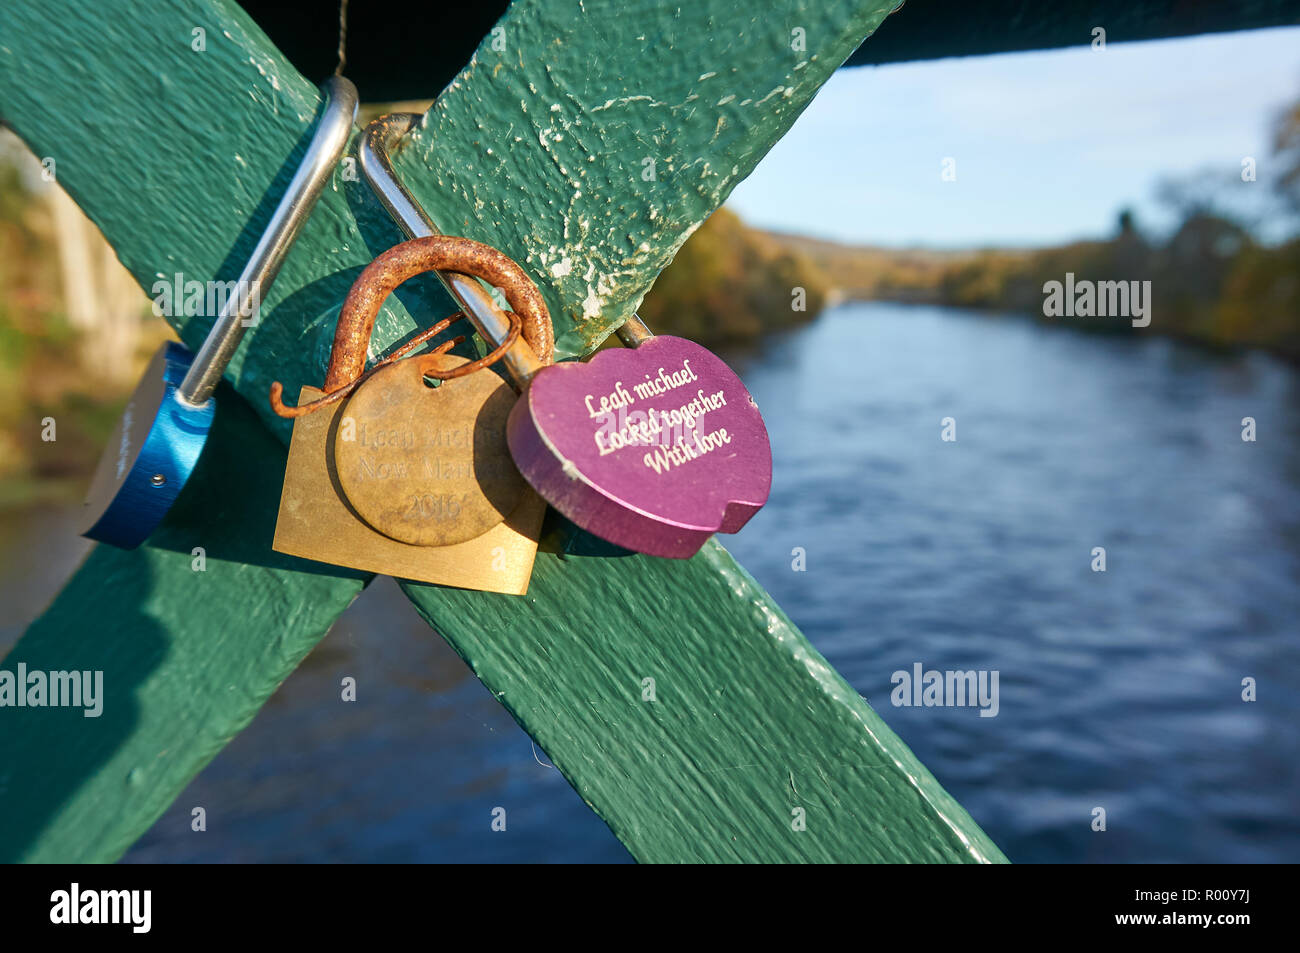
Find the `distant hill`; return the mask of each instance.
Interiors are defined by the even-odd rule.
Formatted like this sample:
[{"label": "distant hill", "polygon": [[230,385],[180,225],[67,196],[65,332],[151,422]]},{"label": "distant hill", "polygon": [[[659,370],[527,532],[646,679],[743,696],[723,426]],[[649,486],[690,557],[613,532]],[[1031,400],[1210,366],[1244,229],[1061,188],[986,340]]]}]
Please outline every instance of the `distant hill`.
[{"label": "distant hill", "polygon": [[953,268],[976,259],[980,253],[968,250],[956,251],[940,251],[925,249],[894,249],[881,247],[848,245],[804,236],[775,232],[764,232],[768,240],[808,259],[820,269],[838,297],[853,299],[880,299],[938,301],[939,287],[944,275]]},{"label": "distant hill", "polygon": [[[1086,330],[1167,334],[1215,346],[1247,345],[1266,349],[1300,362],[1300,239],[1274,246],[1258,244],[1244,227],[1199,208],[1191,210],[1181,226],[1167,240],[1152,242],[1136,230],[1130,216],[1123,215],[1115,238],[1030,250],[989,249],[958,251],[857,247],[792,235],[766,234],[764,238],[810,260],[827,278],[830,299],[871,299],[929,303],[1027,314],[1041,321],[1066,324]],[[1098,317],[1050,316],[1044,313],[1049,282],[1065,282],[1068,273],[1076,282],[1136,282],[1149,283],[1151,320],[1148,327],[1134,328],[1128,315]]]}]

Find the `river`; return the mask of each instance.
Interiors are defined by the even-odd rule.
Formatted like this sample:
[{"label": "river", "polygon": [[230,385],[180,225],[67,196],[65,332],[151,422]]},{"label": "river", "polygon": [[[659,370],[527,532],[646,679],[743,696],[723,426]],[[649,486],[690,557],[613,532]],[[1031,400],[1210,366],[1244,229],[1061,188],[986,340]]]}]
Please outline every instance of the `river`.
[{"label": "river", "polygon": [[[1215,355],[1168,339],[1092,335],[1011,318],[884,302],[840,305],[808,326],[725,355],[750,386],[768,422],[775,460],[772,500],[727,546],[1012,859],[1021,862],[1244,862],[1300,860],[1300,639],[1300,424],[1300,374],[1264,355]],[[374,583],[260,713],[126,856],[128,861],[626,861],[628,854],[444,643],[419,622],[390,579]],[[0,650],[36,614],[81,552],[64,510],[46,507],[0,515],[0,599],[6,608]],[[998,672],[997,715],[985,718],[975,707],[897,707],[891,703],[892,675],[922,668]],[[336,700],[340,675],[353,674],[368,692],[343,714]],[[508,805],[508,832],[490,831],[490,811]],[[192,807],[206,807],[208,831],[190,832]],[[1244,417],[1254,418],[1257,440],[1242,441]],[[1096,547],[1105,548],[1106,571],[1094,571]],[[1255,701],[1243,700],[1243,679],[1254,679]]]}]

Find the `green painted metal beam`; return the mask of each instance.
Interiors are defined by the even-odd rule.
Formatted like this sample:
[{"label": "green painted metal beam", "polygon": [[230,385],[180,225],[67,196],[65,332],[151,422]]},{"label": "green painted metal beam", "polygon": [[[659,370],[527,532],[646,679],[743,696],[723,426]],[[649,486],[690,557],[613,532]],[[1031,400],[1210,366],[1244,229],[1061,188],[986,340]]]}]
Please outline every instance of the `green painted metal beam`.
[{"label": "green painted metal beam", "polygon": [[557,329],[557,355],[583,355],[630,315],[677,250],[785,132],[831,74],[896,4],[885,0],[670,4],[655,0],[560,0],[517,5],[438,100],[393,165],[443,231],[471,233],[511,254],[540,278]]},{"label": "green painted metal beam", "polygon": [[361,590],[365,577],[314,573],[310,564],[274,553],[267,546],[280,499],[275,472],[284,465],[285,450],[239,397],[223,384],[210,444],[178,502],[147,546],[128,552],[100,545],[0,665],[13,673],[21,661],[29,671],[103,672],[102,710],[98,717],[86,717],[80,708],[0,708],[0,862],[96,862],[116,860],[167,808],[189,782],[252,718]]},{"label": "green painted metal beam", "polygon": [[[358,575],[279,557],[270,550],[287,429],[265,413],[265,393],[275,362],[238,374],[242,353],[230,373],[262,413],[262,421],[239,400],[222,402],[221,441],[213,439],[191,486],[150,544],[128,554],[99,546],[0,666],[104,670],[106,713],[96,720],[54,709],[0,709],[0,860],[111,862],[141,835],[212,757],[244,726],[362,588]],[[0,5],[0,114],[39,156],[52,158],[58,181],[93,219],[146,291],[159,279],[236,279],[298,162],[321,104],[313,83],[294,73],[238,8],[228,4],[20,3]],[[361,185],[337,178],[315,211],[266,304],[274,317],[248,335],[258,352],[298,353],[314,319],[325,323],[367,258],[393,242],[392,226]],[[199,345],[213,317],[168,317],[190,347]],[[414,320],[428,320],[448,307],[431,283],[406,300],[427,302]],[[202,546],[210,558],[203,574],[192,569],[192,548]],[[211,495],[232,485],[249,496],[246,501]]]},{"label": "green painted metal beam", "polygon": [[[590,540],[552,531],[525,599],[407,584],[405,592],[641,860],[1002,860],[997,849],[864,702],[823,660],[759,586],[715,543],[689,562],[591,555]],[[785,130],[833,70],[880,21],[892,2],[770,3],[759,15],[737,11],[729,0],[685,6],[575,2],[516,3],[397,158],[398,170],[444,230],[495,243],[529,266],[549,296],[564,354],[584,352],[631,312],[673,253]],[[226,3],[138,5],[118,0],[93,7],[23,1],[0,8],[0,112],[39,153],[57,158],[59,176],[146,288],[159,276],[234,277],[304,146],[319,99],[238,9]],[[273,516],[254,506],[238,522],[209,515],[197,490],[188,540],[232,532],[245,546],[235,565],[198,579],[168,529],[138,554],[96,553],[8,658],[72,659],[108,618],[104,599],[127,614],[114,638],[125,643],[137,620],[192,682],[201,719],[181,717],[184,697],[155,688],[116,699],[136,707],[116,746],[103,738],[80,773],[67,761],[61,801],[40,812],[24,785],[43,767],[39,746],[0,732],[0,763],[17,765],[0,785],[0,815],[33,831],[16,853],[28,859],[113,859],[227,738],[239,729],[358,589],[358,579],[305,563],[283,564],[268,552]],[[335,177],[228,376],[282,442],[288,428],[265,407],[268,382],[319,383],[339,301],[362,264],[399,237],[361,185]],[[383,351],[448,307],[429,282],[386,309],[377,326],[373,350]],[[249,429],[207,466],[278,489],[278,455],[243,450]],[[152,750],[156,775],[148,798],[135,795],[115,773]],[[201,584],[211,599],[241,606],[241,637],[222,640],[222,613],[193,595]],[[82,725],[42,721],[45,747],[80,745]],[[197,343],[211,318],[177,319],[186,342]],[[148,578],[120,603],[111,602],[112,579]],[[205,29],[206,51],[190,48],[195,28]],[[806,830],[794,830],[794,809],[806,811]],[[655,701],[642,697],[646,678],[655,679]]]}]

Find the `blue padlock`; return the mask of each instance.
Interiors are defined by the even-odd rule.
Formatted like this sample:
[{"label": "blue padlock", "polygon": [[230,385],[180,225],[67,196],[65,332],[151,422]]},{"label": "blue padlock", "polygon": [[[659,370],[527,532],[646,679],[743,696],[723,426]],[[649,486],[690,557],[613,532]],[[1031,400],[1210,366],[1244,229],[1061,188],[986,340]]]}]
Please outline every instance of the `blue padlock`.
[{"label": "blue padlock", "polygon": [[136,548],[160,524],[190,476],[202,452],[216,411],[212,395],[247,328],[256,322],[256,311],[275,279],[291,245],[333,173],[351,134],[357,107],[357,91],[351,82],[337,75],[325,84],[327,107],[305,155],[244,270],[197,355],[175,342],[166,343],[154,356],[126,408],[95,471],[85,504],[84,536],[125,549]]}]

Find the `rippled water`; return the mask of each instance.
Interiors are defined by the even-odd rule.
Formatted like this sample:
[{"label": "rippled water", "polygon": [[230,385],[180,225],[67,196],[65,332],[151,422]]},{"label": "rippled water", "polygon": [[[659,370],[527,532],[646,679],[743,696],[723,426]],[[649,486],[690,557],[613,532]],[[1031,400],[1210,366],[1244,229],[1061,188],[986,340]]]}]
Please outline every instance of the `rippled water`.
[{"label": "rippled water", "polygon": [[[1266,357],[1218,357],[1166,340],[1139,341],[1045,328],[1024,320],[877,303],[845,306],[737,365],[757,395],[773,436],[776,468],[772,501],[730,548],[1014,861],[1253,861],[1300,860],[1300,742],[1296,732],[1300,683],[1300,445],[1296,415],[1300,376]],[[890,675],[917,662],[928,668],[1000,671],[1000,714],[982,719],[974,709],[892,707]],[[807,549],[807,572],[789,571],[794,546]],[[1243,443],[1241,420],[1255,417],[1258,441]],[[1257,679],[1258,702],[1241,700],[1245,677]],[[1091,551],[1106,549],[1107,572],[1091,571]],[[944,417],[956,419],[956,442],[939,439]],[[1106,832],[1091,831],[1094,807],[1106,809]]]},{"label": "rippled water", "polygon": [[[1300,745],[1296,731],[1300,677],[1300,454],[1295,413],[1300,375],[1265,356],[1219,357],[1168,341],[1094,336],[943,309],[874,303],[845,306],[752,352],[728,354],[762,406],[772,437],[776,468],[772,501],[728,546],[1014,861],[1271,861],[1300,859]],[[627,860],[628,855],[453,653],[419,621],[390,580],[374,583],[246,730],[201,775],[130,853],[127,860]],[[998,670],[999,714],[982,719],[975,708],[891,706],[891,674],[919,662],[927,669]],[[8,526],[0,558],[13,559],[22,538],[70,532],[53,515]],[[352,706],[336,701],[340,677],[354,674],[364,691]],[[490,811],[507,805],[508,832],[490,832]],[[207,808],[208,832],[190,832],[190,809]],[[1257,419],[1258,441],[1241,441],[1241,418]],[[1241,701],[1245,677],[1257,678],[1258,702]],[[1107,572],[1089,569],[1096,546],[1106,548]],[[956,419],[956,442],[939,439],[944,417]],[[1090,830],[1096,806],[1106,809],[1107,831]],[[806,550],[806,572],[791,570],[794,547]]]}]

